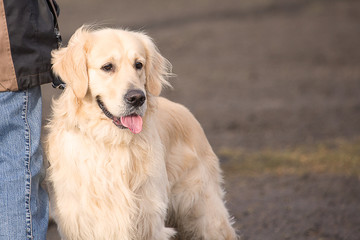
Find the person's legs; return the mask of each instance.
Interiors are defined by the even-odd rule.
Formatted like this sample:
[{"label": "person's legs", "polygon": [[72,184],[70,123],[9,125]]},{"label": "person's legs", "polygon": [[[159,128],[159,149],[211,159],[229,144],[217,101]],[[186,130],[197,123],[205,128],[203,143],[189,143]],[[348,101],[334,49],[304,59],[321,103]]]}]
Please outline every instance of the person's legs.
[{"label": "person's legs", "polygon": [[43,164],[42,150],[40,141],[41,129],[41,91],[39,86],[25,91],[15,92],[0,92],[0,239],[19,240],[30,239],[45,240],[48,222],[48,197],[46,192],[40,185],[45,175]]}]

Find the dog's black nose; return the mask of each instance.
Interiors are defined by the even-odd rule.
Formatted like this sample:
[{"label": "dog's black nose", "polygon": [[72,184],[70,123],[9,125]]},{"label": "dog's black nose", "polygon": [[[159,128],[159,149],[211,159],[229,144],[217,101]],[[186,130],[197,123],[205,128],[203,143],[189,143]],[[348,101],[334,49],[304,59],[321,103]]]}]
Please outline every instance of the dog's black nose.
[{"label": "dog's black nose", "polygon": [[140,90],[129,90],[125,95],[125,102],[130,105],[134,107],[139,107],[143,105],[146,99],[144,92]]}]

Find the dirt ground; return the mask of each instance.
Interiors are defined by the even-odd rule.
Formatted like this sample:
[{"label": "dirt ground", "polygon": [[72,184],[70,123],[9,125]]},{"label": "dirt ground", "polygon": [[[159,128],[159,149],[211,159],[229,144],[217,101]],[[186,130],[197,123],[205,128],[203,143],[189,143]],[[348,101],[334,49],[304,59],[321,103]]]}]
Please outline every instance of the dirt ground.
[{"label": "dirt ground", "polygon": [[[58,0],[61,9],[60,26],[65,44],[73,32],[85,22],[145,31],[153,37],[163,55],[170,60],[177,77],[170,79],[174,89],[164,90],[163,95],[188,107],[202,124],[211,144],[217,153],[225,148],[256,152],[265,149],[283,149],[300,145],[309,145],[332,139],[353,139],[360,136],[360,0],[222,0],[190,0],[174,1],[158,0],[146,1],[90,0],[86,1]],[[225,184],[229,209],[236,220],[236,226],[244,239],[261,240],[301,239],[318,240],[360,240],[360,177],[325,174],[243,176],[239,174],[225,172]],[[50,98],[61,92],[44,85],[44,118],[48,117]],[[48,240],[59,239],[54,224],[49,229]]]}]

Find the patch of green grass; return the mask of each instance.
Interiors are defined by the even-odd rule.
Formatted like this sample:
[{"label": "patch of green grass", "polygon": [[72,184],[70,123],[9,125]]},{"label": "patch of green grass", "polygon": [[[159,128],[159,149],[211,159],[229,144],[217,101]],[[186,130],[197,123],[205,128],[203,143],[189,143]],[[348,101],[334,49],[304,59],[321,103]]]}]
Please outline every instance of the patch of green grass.
[{"label": "patch of green grass", "polygon": [[278,175],[291,174],[322,173],[336,174],[349,176],[354,175],[360,177],[360,139],[351,141],[337,140],[326,142],[311,146],[302,146],[290,149],[280,150],[263,150],[256,152],[249,152],[237,149],[229,149],[225,148],[219,151],[218,155],[222,162],[222,167],[227,174],[253,175],[262,174],[274,174]]}]

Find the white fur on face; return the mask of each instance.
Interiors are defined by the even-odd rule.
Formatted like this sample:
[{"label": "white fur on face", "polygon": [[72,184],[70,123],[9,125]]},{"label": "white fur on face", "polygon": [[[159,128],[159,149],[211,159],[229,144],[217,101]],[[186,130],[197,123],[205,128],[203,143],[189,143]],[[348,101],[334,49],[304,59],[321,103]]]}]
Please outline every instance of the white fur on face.
[{"label": "white fur on face", "polygon": [[[101,38],[95,34],[93,37],[97,44],[90,47],[87,57],[89,81],[89,88],[90,92],[93,97],[99,96],[109,111],[115,116],[123,116],[135,113],[139,115],[144,115],[146,110],[146,103],[141,106],[136,112],[131,112],[131,110],[124,100],[125,94],[130,90],[142,90],[145,94],[146,72],[145,74],[146,64],[146,53],[144,45],[138,38],[127,32],[120,31],[116,32],[109,32],[101,33]],[[135,64],[140,61],[144,67],[141,69],[136,69]],[[108,66],[107,70],[103,68]]]}]

